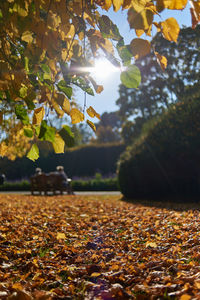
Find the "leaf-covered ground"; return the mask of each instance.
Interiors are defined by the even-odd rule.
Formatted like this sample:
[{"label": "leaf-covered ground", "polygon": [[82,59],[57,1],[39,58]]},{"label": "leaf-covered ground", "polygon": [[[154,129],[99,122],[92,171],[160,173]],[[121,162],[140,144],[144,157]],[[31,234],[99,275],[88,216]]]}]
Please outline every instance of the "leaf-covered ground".
[{"label": "leaf-covered ground", "polygon": [[0,195],[0,299],[24,300],[37,299],[135,299],[200,299],[200,214],[197,209],[183,210],[181,211],[144,205],[138,203],[132,204],[121,201],[119,196],[60,196],[54,197],[15,195]]}]

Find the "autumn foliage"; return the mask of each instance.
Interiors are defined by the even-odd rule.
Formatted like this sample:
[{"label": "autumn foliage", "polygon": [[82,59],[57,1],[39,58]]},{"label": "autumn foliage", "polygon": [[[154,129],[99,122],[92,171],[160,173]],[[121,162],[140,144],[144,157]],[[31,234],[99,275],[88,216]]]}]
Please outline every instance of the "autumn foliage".
[{"label": "autumn foliage", "polygon": [[132,204],[121,201],[119,196],[59,196],[55,197],[15,195],[1,195],[0,200],[1,211],[0,228],[0,299],[39,299],[149,299],[199,299],[200,282],[199,221],[200,215],[198,210],[193,209],[179,205],[179,211],[169,204],[167,209],[161,206],[153,207],[144,204]]},{"label": "autumn foliage", "polygon": [[[56,153],[63,153],[65,145],[70,146],[73,140],[73,135],[69,126],[65,125],[60,129],[54,127],[49,120],[51,111],[60,118],[67,116],[72,124],[85,121],[95,131],[95,125],[89,118],[101,118],[92,106],[87,108],[86,93],[92,95],[99,93],[104,89],[91,76],[91,71],[94,66],[94,58],[103,55],[120,70],[122,83],[130,88],[137,88],[141,80],[141,74],[134,61],[147,54],[151,48],[150,42],[141,36],[151,36],[153,28],[162,33],[163,37],[170,41],[176,42],[178,37],[180,28],[176,19],[172,17],[165,20],[161,17],[163,9],[180,10],[185,8],[188,2],[187,0],[172,0],[168,1],[162,0],[153,1],[149,0],[140,1],[136,0],[107,0],[103,1],[93,0],[55,0],[40,0],[36,1],[30,0],[9,0],[0,2],[0,123],[3,133],[0,146],[0,156],[7,156],[11,159],[24,154],[29,148],[28,157],[34,161],[39,157],[38,140],[51,142]],[[118,27],[112,22],[108,16],[99,13],[99,7],[106,11],[113,7],[114,11],[121,9],[128,10],[128,20],[130,28],[134,30],[136,36],[129,45],[125,44],[124,39],[120,34]],[[196,27],[200,17],[200,2],[196,0],[190,0],[191,6],[192,27]],[[23,147],[11,153],[15,143],[13,139],[13,127],[22,126],[23,132],[21,139]],[[83,108],[78,107],[73,99],[75,86],[82,88],[84,95],[84,103]],[[167,59],[155,50],[155,55],[163,70],[167,67]],[[86,44],[89,44],[89,56],[86,52]],[[117,50],[119,58],[115,58]],[[156,17],[160,20],[155,22]]]}]

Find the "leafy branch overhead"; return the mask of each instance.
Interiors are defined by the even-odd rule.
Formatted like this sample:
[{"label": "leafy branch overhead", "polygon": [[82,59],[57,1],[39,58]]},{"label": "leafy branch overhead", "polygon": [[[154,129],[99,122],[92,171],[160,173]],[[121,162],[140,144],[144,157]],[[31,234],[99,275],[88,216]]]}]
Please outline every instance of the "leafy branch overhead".
[{"label": "leafy branch overhead", "polygon": [[[136,0],[106,0],[102,1],[96,0],[60,0],[54,1],[10,0],[0,2],[0,124],[3,133],[0,146],[0,155],[13,159],[17,156],[24,155],[29,150],[28,157],[32,159],[37,157],[35,149],[39,140],[50,141],[56,152],[63,152],[66,139],[59,133],[59,129],[53,128],[49,122],[49,110],[61,118],[67,115],[72,124],[85,121],[95,132],[95,127],[93,123],[85,118],[85,114],[75,103],[73,99],[75,87],[82,89],[84,93],[92,95],[102,92],[104,86],[98,85],[91,74],[93,69],[95,57],[101,55],[107,58],[121,73],[121,81],[127,88],[138,88],[141,80],[140,71],[134,62],[151,51],[151,45],[149,39],[153,28],[161,32],[164,38],[173,42],[177,42],[180,29],[176,19],[171,17],[164,21],[162,17],[162,10],[181,10],[185,8],[188,0],[159,0],[155,1],[149,0],[140,1]],[[119,9],[127,10],[127,19],[131,29],[133,29],[137,37],[132,40],[130,45],[126,45],[117,25],[107,16],[99,13],[100,6],[105,12],[112,7],[116,13]],[[196,27],[200,19],[200,1],[191,0],[191,14],[192,28]],[[167,67],[167,58],[155,51],[156,56],[163,70]],[[16,145],[16,139],[13,135],[19,126],[24,134],[20,134],[21,147]],[[99,118],[99,114],[92,108],[87,108],[87,115]],[[89,47],[90,55],[86,54],[86,43]],[[70,133],[70,140],[68,144],[72,145]],[[160,22],[154,20],[159,18]],[[65,130],[65,126],[60,130]]]}]

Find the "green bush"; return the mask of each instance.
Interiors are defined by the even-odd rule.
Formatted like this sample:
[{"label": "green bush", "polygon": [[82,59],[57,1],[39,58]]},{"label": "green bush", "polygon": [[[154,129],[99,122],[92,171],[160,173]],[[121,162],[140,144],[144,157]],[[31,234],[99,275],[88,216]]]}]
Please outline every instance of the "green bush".
[{"label": "green bush", "polygon": [[14,182],[9,182],[5,181],[3,185],[0,185],[0,191],[29,191],[30,189],[30,182],[26,180],[22,180],[24,181]]},{"label": "green bush", "polygon": [[129,198],[143,197],[147,198],[169,196],[196,196],[200,195],[199,179],[200,173],[200,99],[196,100],[190,100],[172,105],[168,112],[165,112],[159,120],[155,124],[153,128],[151,128],[121,155],[118,167],[118,173],[120,189],[124,195]]},{"label": "green bush", "polygon": [[[73,180],[72,183],[73,190],[76,192],[77,191],[118,191],[119,189],[117,178],[108,178],[104,179],[100,178],[93,178],[95,179],[83,180]],[[6,182],[2,185],[0,185],[0,191],[30,191],[30,182],[28,181],[23,181],[19,182]]]}]

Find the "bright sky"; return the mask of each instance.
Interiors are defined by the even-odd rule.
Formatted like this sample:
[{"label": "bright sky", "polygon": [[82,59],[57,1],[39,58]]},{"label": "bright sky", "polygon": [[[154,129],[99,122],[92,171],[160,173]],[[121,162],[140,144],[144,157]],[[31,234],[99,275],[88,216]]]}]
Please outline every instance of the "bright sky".
[{"label": "bright sky", "polygon": [[[118,87],[120,83],[120,73],[116,71],[109,75],[109,63],[102,66],[103,68],[102,72],[96,78],[97,83],[104,86],[104,91],[100,94],[95,94],[95,97],[87,95],[87,107],[92,106],[100,115],[104,112],[109,112],[114,111],[118,109],[118,107],[115,103],[118,98],[119,98]],[[114,23],[118,26],[120,33],[124,38],[126,44],[130,42],[135,37],[134,30],[130,30],[129,25],[127,19],[127,11],[120,11],[116,13],[111,9],[106,13],[104,10],[103,14],[107,14]],[[163,20],[174,16],[177,20],[180,26],[184,25],[191,26],[191,18],[189,8],[188,6],[185,10],[181,11],[168,11],[162,13]],[[76,91],[76,99],[78,99],[78,103],[83,107],[84,99],[84,93],[81,91]],[[162,19],[158,19],[158,21],[162,21]]]}]

